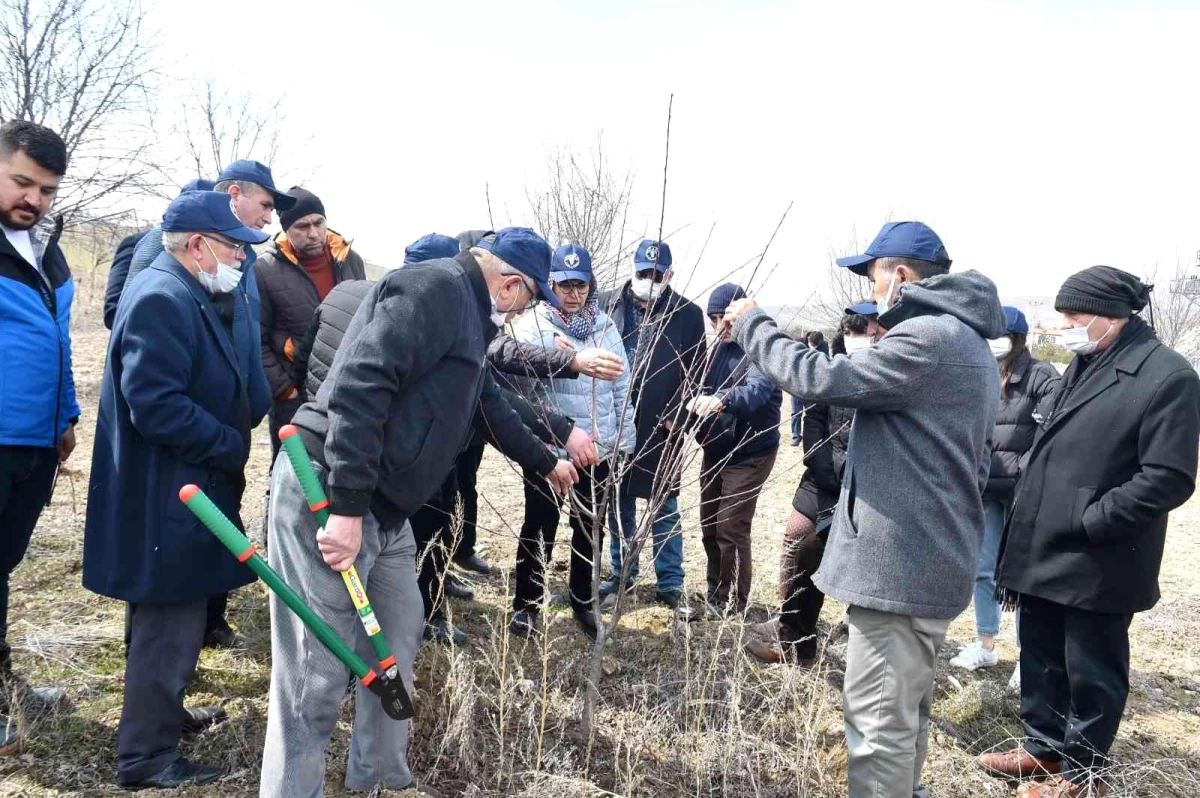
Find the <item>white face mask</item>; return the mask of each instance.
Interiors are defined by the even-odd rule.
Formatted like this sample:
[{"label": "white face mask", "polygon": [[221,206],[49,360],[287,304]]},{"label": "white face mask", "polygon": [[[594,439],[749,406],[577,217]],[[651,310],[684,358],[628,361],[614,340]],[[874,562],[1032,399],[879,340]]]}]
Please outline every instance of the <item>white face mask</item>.
[{"label": "white face mask", "polygon": [[[498,329],[503,327],[509,314],[513,312],[512,310],[499,310],[498,303],[499,290],[496,295],[491,297],[491,303],[492,311],[489,318]],[[522,280],[522,287],[527,288]]]},{"label": "white face mask", "polygon": [[637,299],[644,301],[656,300],[661,295],[667,284],[665,278],[663,282],[657,283],[651,278],[639,278],[635,272],[631,282],[631,291]]},{"label": "white face mask", "polygon": [[222,293],[228,293],[234,290],[240,282],[243,275],[241,271],[234,266],[220,261],[206,239],[205,243],[217,264],[217,274],[211,274],[200,268],[199,262],[195,263],[198,269],[197,277],[206,291],[211,295]]},{"label": "white face mask", "polygon": [[994,357],[999,359],[1009,354],[1012,347],[1011,339],[1006,336],[1001,338],[989,340],[989,346]]},{"label": "white face mask", "polygon": [[894,295],[897,288],[898,268],[893,274],[884,297],[877,304],[877,313],[880,317],[894,306]]},{"label": "white face mask", "polygon": [[846,336],[843,341],[847,354],[850,355],[856,352],[870,348],[873,344],[872,339],[868,336],[854,337]]},{"label": "white face mask", "polygon": [[1089,329],[1099,316],[1094,316],[1085,327],[1079,327],[1064,329],[1062,335],[1062,345],[1073,353],[1081,355],[1089,355],[1095,352],[1098,346],[1113,329],[1113,323],[1109,321],[1109,328],[1099,340],[1093,342],[1089,338]]}]

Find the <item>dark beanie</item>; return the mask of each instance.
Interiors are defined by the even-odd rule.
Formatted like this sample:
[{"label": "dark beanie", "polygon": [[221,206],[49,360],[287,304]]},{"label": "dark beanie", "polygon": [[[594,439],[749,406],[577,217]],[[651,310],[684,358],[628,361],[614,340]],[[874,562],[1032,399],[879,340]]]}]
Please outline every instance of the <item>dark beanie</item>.
[{"label": "dark beanie", "polygon": [[287,193],[296,198],[295,204],[287,210],[280,212],[280,222],[284,231],[288,230],[294,223],[305,216],[316,213],[325,216],[325,209],[320,199],[311,192],[299,187],[292,187]]},{"label": "dark beanie", "polygon": [[745,298],[746,294],[740,285],[732,283],[725,283],[715,288],[710,295],[707,306],[707,316],[719,313],[723,314],[729,305],[735,300]]},{"label": "dark beanie", "polygon": [[1137,277],[1113,267],[1097,265],[1076,273],[1067,279],[1059,290],[1055,302],[1055,309],[1060,312],[1086,313],[1114,319],[1125,318],[1146,307],[1151,286],[1146,286]]}]

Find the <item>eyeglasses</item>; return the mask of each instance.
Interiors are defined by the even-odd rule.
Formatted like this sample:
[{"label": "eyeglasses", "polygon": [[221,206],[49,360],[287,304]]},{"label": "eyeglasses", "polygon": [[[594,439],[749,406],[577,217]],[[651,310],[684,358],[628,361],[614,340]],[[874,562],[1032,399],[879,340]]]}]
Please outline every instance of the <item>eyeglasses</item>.
[{"label": "eyeglasses", "polygon": [[203,238],[213,241],[231,249],[240,249],[242,245],[241,243],[232,241],[222,236],[210,233],[205,234],[201,234]]},{"label": "eyeglasses", "polygon": [[590,288],[590,284],[582,281],[566,281],[561,283],[555,283],[555,288],[559,289],[565,294],[573,296],[582,296],[587,294]]},{"label": "eyeglasses", "polygon": [[666,272],[661,272],[656,269],[648,269],[650,270],[637,271],[636,276],[640,279],[650,279],[655,283],[660,283],[664,282],[666,276]]}]

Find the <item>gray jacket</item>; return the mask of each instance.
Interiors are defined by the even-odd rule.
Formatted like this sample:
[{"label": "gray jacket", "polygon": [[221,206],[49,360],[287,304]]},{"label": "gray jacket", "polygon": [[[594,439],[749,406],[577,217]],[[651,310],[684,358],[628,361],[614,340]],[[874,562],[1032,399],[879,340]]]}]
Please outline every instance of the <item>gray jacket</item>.
[{"label": "gray jacket", "polygon": [[848,604],[915,617],[950,619],[969,605],[983,529],[982,493],[988,474],[991,435],[999,403],[999,374],[986,340],[1004,335],[1004,315],[993,283],[981,274],[971,271],[935,277],[902,287],[897,305],[879,320],[889,331],[877,345],[849,356],[829,357],[794,340],[759,309],[746,313],[732,331],[754,362],[786,391],[810,401],[856,408],[838,505],[824,559],[813,581],[822,591]]}]

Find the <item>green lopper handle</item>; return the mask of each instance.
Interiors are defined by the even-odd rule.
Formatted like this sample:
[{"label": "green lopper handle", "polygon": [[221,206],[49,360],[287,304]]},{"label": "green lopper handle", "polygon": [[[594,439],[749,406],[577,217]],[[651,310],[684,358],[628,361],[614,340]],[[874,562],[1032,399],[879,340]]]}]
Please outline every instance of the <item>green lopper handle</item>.
[{"label": "green lopper handle", "polygon": [[374,678],[374,672],[305,602],[266,562],[257,551],[257,547],[248,540],[207,496],[196,485],[186,485],[180,490],[179,497],[192,512],[222,543],[239,561],[245,563],[285,603],[334,655],[366,685]]},{"label": "green lopper handle", "polygon": [[[310,510],[316,515],[319,524],[323,527],[327,524],[329,516],[329,502],[320,484],[298,430],[293,424],[282,426],[278,435],[299,482]],[[396,662],[386,638],[377,620],[363,584],[355,567],[351,567],[342,573],[342,578],[378,659],[381,669],[393,679],[396,675]]]}]

